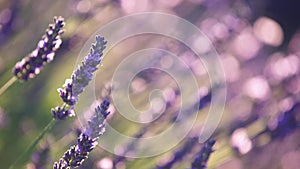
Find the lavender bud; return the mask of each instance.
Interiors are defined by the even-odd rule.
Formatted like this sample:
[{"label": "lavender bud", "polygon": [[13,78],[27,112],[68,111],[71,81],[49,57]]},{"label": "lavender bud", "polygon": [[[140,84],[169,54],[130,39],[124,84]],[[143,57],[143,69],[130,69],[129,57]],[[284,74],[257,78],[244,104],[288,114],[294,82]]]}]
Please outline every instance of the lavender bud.
[{"label": "lavender bud", "polygon": [[87,129],[86,128],[86,133],[93,138],[97,138],[103,134],[105,130],[105,125],[104,123],[106,118],[110,113],[111,112],[107,111],[110,103],[108,100],[104,100],[104,102],[103,100],[100,106],[99,106],[95,109],[95,113],[91,120],[88,123],[89,125]]},{"label": "lavender bud", "polygon": [[95,140],[91,138],[87,135],[83,133],[81,133],[78,138],[77,143],[77,145],[73,146],[64,154],[63,158],[67,164],[67,166],[74,167],[76,167],[80,166],[85,159],[88,158],[88,154],[93,150],[97,143],[96,140]]},{"label": "lavender bud", "polygon": [[67,109],[63,107],[58,106],[53,109],[51,109],[52,115],[54,119],[59,120],[64,120],[66,117],[71,116],[75,116],[75,113],[73,108],[69,109]]},{"label": "lavender bud", "polygon": [[73,105],[77,102],[79,94],[83,92],[84,89],[92,79],[93,77],[93,72],[94,72],[99,68],[97,68],[100,64],[102,60],[103,56],[103,50],[104,50],[106,46],[106,42],[103,37],[99,36],[96,36],[96,43],[92,45],[92,47],[89,54],[84,58],[84,60],[80,66],[72,73],[71,78],[72,79],[67,79],[64,86],[64,89],[58,89],[60,96],[65,103],[72,106]]},{"label": "lavender bud", "polygon": [[277,125],[275,129],[273,129],[267,128],[267,131],[269,131],[271,135],[272,138],[283,138],[291,133],[296,129],[300,127],[300,123],[299,118],[296,117],[299,116],[300,104],[298,103],[294,104],[291,109],[286,111],[278,116],[277,119]]},{"label": "lavender bud", "polygon": [[77,98],[72,95],[72,79],[66,79],[64,86],[63,84],[64,89],[60,88],[58,90],[59,93],[61,98],[62,98],[63,102],[64,102],[69,105],[71,105],[71,106],[75,104],[77,100]]},{"label": "lavender bud", "polygon": [[59,162],[55,162],[53,168],[54,169],[68,169],[71,167],[68,167],[66,162],[62,159],[61,158]]},{"label": "lavender bud", "polygon": [[63,88],[59,88],[58,91],[60,96],[63,101],[67,106],[71,106],[71,111],[68,111],[68,109],[53,109],[52,112],[54,118],[56,119],[63,120],[68,116],[73,116],[74,114],[73,108],[76,103],[78,99],[79,94],[83,92],[84,88],[88,85],[89,81],[91,81],[93,77],[93,72],[97,70],[98,65],[101,63],[103,56],[103,50],[104,50],[106,46],[106,42],[103,37],[97,36],[96,37],[96,43],[92,45],[92,47],[89,54],[84,59],[84,60],[80,66],[72,73],[71,78],[72,79],[66,79],[65,83],[63,86]]},{"label": "lavender bud", "polygon": [[54,17],[54,24],[50,24],[48,29],[47,29],[45,34],[39,42],[36,49],[32,51],[29,55],[21,60],[22,61],[17,62],[14,68],[13,73],[19,80],[27,81],[28,79],[33,78],[39,73],[45,64],[50,62],[54,59],[55,52],[60,46],[62,42],[59,35],[63,33],[62,28],[63,28],[65,24],[64,19],[60,16],[58,17]]},{"label": "lavender bud", "polygon": [[205,143],[204,144],[202,148],[201,148],[200,152],[197,153],[194,160],[191,166],[193,167],[190,169],[206,169],[207,167],[206,165],[210,156],[210,154],[214,151],[213,148],[212,148],[216,141],[214,140],[209,140]]},{"label": "lavender bud", "polygon": [[88,154],[92,151],[97,144],[98,142],[97,143],[98,137],[102,135],[105,129],[105,123],[104,125],[105,119],[109,113],[107,110],[108,110],[109,104],[110,104],[108,100],[104,100],[95,110],[95,114],[89,122],[89,126],[87,130],[84,132],[80,132],[78,137],[77,140],[77,145],[75,145],[71,146],[69,150],[66,151],[64,155],[60,160],[59,162],[55,162],[53,168],[56,169],[68,169],[71,167],[79,167],[84,161],[84,160],[88,158]]}]

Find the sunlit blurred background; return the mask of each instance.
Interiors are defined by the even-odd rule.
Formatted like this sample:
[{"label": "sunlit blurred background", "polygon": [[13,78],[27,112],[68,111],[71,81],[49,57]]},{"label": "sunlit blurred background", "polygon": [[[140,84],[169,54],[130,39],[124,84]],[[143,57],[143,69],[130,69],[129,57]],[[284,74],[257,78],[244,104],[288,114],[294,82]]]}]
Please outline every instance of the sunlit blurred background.
[{"label": "sunlit blurred background", "polygon": [[[34,49],[54,16],[63,16],[66,21],[65,32],[62,36],[63,43],[51,64],[47,65],[37,77],[25,83],[17,82],[6,91],[0,98],[0,168],[7,169],[35,138],[52,118],[50,109],[61,103],[57,90],[71,74],[77,62],[78,55],[84,43],[97,29],[115,19],[130,14],[153,11],[173,14],[188,20],[205,33],[215,47],[221,58],[226,76],[227,92],[226,105],[221,123],[213,136],[217,141],[208,163],[208,168],[231,169],[298,169],[300,159],[300,106],[299,102],[300,82],[299,70],[300,58],[300,3],[295,0],[280,1],[276,0],[162,0],[69,0],[62,1],[39,0],[0,0],[0,87],[11,78],[14,64]],[[131,102],[138,109],[145,110],[149,106],[148,99],[149,93],[154,89],[162,89],[164,98],[168,103],[162,117],[150,124],[140,124],[131,122],[123,117],[111,106],[111,114],[108,121],[115,129],[129,136],[147,137],[159,133],[171,124],[182,98],[175,82],[164,72],[150,69],[139,73],[131,82]],[[123,58],[140,49],[155,47],[171,51],[186,62],[196,76],[200,87],[198,96],[205,97],[204,103],[209,102],[210,83],[208,75],[202,64],[191,50],[176,40],[156,35],[139,35],[123,41],[106,55],[96,78],[96,95],[99,99],[109,96],[109,85],[114,71]],[[45,168],[50,168],[76,140],[76,130],[82,127],[77,118],[71,118],[58,123],[37,146],[34,153],[23,160],[17,168],[35,169],[42,157]],[[162,165],[173,158],[175,152],[198,132],[209,109],[209,104],[204,104],[199,111],[199,123],[188,136],[177,147],[159,156],[139,159],[123,159],[97,147],[81,168],[108,169],[112,168],[114,162],[116,168],[148,169]],[[189,168],[196,152],[200,149],[201,145],[197,142],[192,145],[193,149],[174,164],[173,168]],[[91,108],[83,107],[85,99],[80,99],[78,109],[78,116],[86,116]],[[126,153],[133,153],[126,147],[120,147],[119,151]],[[162,59],[160,63],[167,66],[173,62]],[[160,29],[169,29],[162,25]],[[39,154],[49,154],[44,156]]]}]

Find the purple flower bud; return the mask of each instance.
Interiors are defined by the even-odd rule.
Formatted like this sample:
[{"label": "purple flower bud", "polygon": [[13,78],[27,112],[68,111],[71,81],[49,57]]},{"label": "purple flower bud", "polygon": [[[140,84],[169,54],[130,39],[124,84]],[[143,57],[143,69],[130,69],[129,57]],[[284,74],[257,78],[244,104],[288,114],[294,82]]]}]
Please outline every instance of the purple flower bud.
[{"label": "purple flower bud", "polygon": [[68,167],[67,162],[66,164],[65,160],[61,159],[60,160],[59,162],[55,162],[53,168],[54,169],[68,169],[71,167]]},{"label": "purple flower bud", "polygon": [[106,46],[106,42],[103,37],[97,36],[96,37],[96,43],[92,45],[92,47],[89,54],[84,58],[84,60],[80,66],[72,73],[71,78],[72,79],[67,79],[64,85],[64,89],[58,89],[59,92],[62,99],[66,104],[71,105],[75,105],[78,99],[78,95],[82,93],[84,89],[92,79],[93,77],[93,72],[95,72],[100,64],[102,60],[103,56],[103,50],[104,50]]},{"label": "purple flower bud", "polygon": [[82,164],[84,160],[88,158],[88,154],[92,151],[97,144],[97,141],[99,137],[103,134],[105,125],[104,123],[106,118],[109,113],[107,110],[108,110],[109,104],[110,104],[108,100],[104,100],[95,110],[95,114],[89,122],[89,126],[85,132],[80,132],[78,137],[77,140],[77,144],[70,147],[70,149],[66,151],[62,158],[61,158],[59,162],[55,162],[53,168],[56,169],[68,169],[71,167],[78,167]]},{"label": "purple flower bud", "polygon": [[54,24],[50,24],[48,29],[46,31],[45,35],[43,35],[42,40],[39,41],[36,49],[31,52],[28,57],[23,58],[20,62],[17,62],[14,68],[13,73],[19,80],[27,81],[28,79],[33,78],[38,74],[45,64],[51,62],[54,58],[55,52],[60,46],[62,42],[59,35],[63,33],[62,28],[64,27],[65,23],[63,18],[61,17],[54,17]]},{"label": "purple flower bud", "polygon": [[75,116],[75,113],[73,108],[67,109],[66,108],[57,106],[57,107],[51,109],[52,115],[54,119],[60,120],[64,120],[66,117],[71,116]]},{"label": "purple flower bud", "polygon": [[72,79],[66,79],[64,86],[63,84],[64,89],[60,88],[58,90],[59,93],[61,98],[62,98],[63,102],[64,102],[68,105],[72,106],[75,105],[76,101],[77,101],[77,97],[73,96],[72,93]]},{"label": "purple flower bud", "polygon": [[67,151],[65,153],[63,157],[63,158],[68,166],[73,167],[77,167],[81,165],[84,160],[88,157],[89,152],[91,152],[94,148],[95,147],[97,142],[96,141],[85,134],[83,133],[81,133],[78,138],[77,143],[77,145],[73,146]]},{"label": "purple flower bud", "polygon": [[[103,50],[104,50],[106,46],[106,42],[103,37],[97,36],[96,37],[96,43],[92,45],[92,47],[89,54],[84,59],[84,60],[80,66],[72,73],[71,78],[72,79],[66,79],[65,83],[63,86],[63,88],[59,88],[58,91],[60,96],[63,101],[67,106],[67,107],[71,105],[72,109],[78,100],[78,97],[80,93],[82,93],[84,89],[92,79],[93,77],[93,72],[97,70],[102,60],[103,56]],[[52,113],[54,118],[57,119],[64,120],[68,115],[73,117],[74,113],[72,112],[67,112],[64,108],[64,111],[60,110],[53,110]]]},{"label": "purple flower bud", "polygon": [[210,156],[210,154],[214,151],[213,148],[212,148],[216,141],[214,140],[207,140],[209,141],[205,142],[201,149],[196,155],[194,161],[192,163],[192,168],[190,169],[206,169],[207,167],[206,165]]}]

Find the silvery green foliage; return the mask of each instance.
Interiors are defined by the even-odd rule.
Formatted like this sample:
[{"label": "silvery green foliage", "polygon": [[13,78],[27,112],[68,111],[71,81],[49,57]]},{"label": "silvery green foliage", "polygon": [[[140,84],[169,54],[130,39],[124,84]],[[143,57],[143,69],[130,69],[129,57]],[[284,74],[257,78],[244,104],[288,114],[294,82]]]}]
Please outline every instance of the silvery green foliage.
[{"label": "silvery green foliage", "polygon": [[54,24],[50,24],[48,29],[47,29],[45,34],[39,42],[36,49],[32,51],[29,55],[21,60],[22,61],[17,62],[14,68],[13,73],[19,80],[27,81],[28,79],[33,78],[39,73],[45,64],[51,62],[54,58],[55,53],[56,51],[60,46],[62,42],[62,41],[59,35],[65,32],[61,29],[63,28],[65,24],[64,20],[65,19],[60,16],[58,17],[54,17]]}]

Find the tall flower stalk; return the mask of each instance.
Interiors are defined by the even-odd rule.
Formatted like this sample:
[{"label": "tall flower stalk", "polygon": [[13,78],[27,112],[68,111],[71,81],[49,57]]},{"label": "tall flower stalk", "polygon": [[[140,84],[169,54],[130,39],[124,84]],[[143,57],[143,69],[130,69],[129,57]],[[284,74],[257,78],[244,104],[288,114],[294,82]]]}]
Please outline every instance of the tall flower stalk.
[{"label": "tall flower stalk", "polygon": [[89,83],[93,78],[93,72],[95,72],[100,64],[103,58],[103,51],[106,47],[106,42],[103,37],[99,36],[96,36],[96,43],[92,45],[90,52],[85,58],[81,65],[73,72],[70,79],[66,79],[63,88],[59,88],[58,91],[62,100],[65,104],[62,106],[58,106],[50,111],[52,111],[53,118],[59,120],[63,120],[68,116],[73,116],[75,115],[74,110],[74,106],[78,100],[79,95],[84,91],[84,89]]},{"label": "tall flower stalk", "polygon": [[10,79],[7,83],[0,88],[0,95],[5,91],[9,88],[8,87],[12,85],[16,80],[25,81],[35,77],[38,73],[39,74],[45,64],[50,63],[54,58],[56,50],[59,49],[59,48],[62,43],[60,36],[64,32],[63,28],[65,25],[64,18],[60,16],[58,17],[55,16],[53,20],[54,20],[54,23],[49,25],[49,26],[42,38],[38,43],[36,49],[31,52],[31,53],[20,61],[15,64],[13,71],[14,77]]},{"label": "tall flower stalk", "polygon": [[83,132],[80,133],[77,139],[77,144],[72,146],[65,152],[63,156],[59,161],[54,163],[53,168],[54,169],[69,169],[72,167],[76,168],[77,167],[78,167],[83,163],[85,159],[87,159],[89,154],[94,148],[97,144],[97,141],[102,134],[104,133],[105,129],[105,120],[106,118],[109,114],[108,110],[109,104],[110,104],[108,100],[104,100],[95,110],[95,114],[89,122],[88,128]]}]

